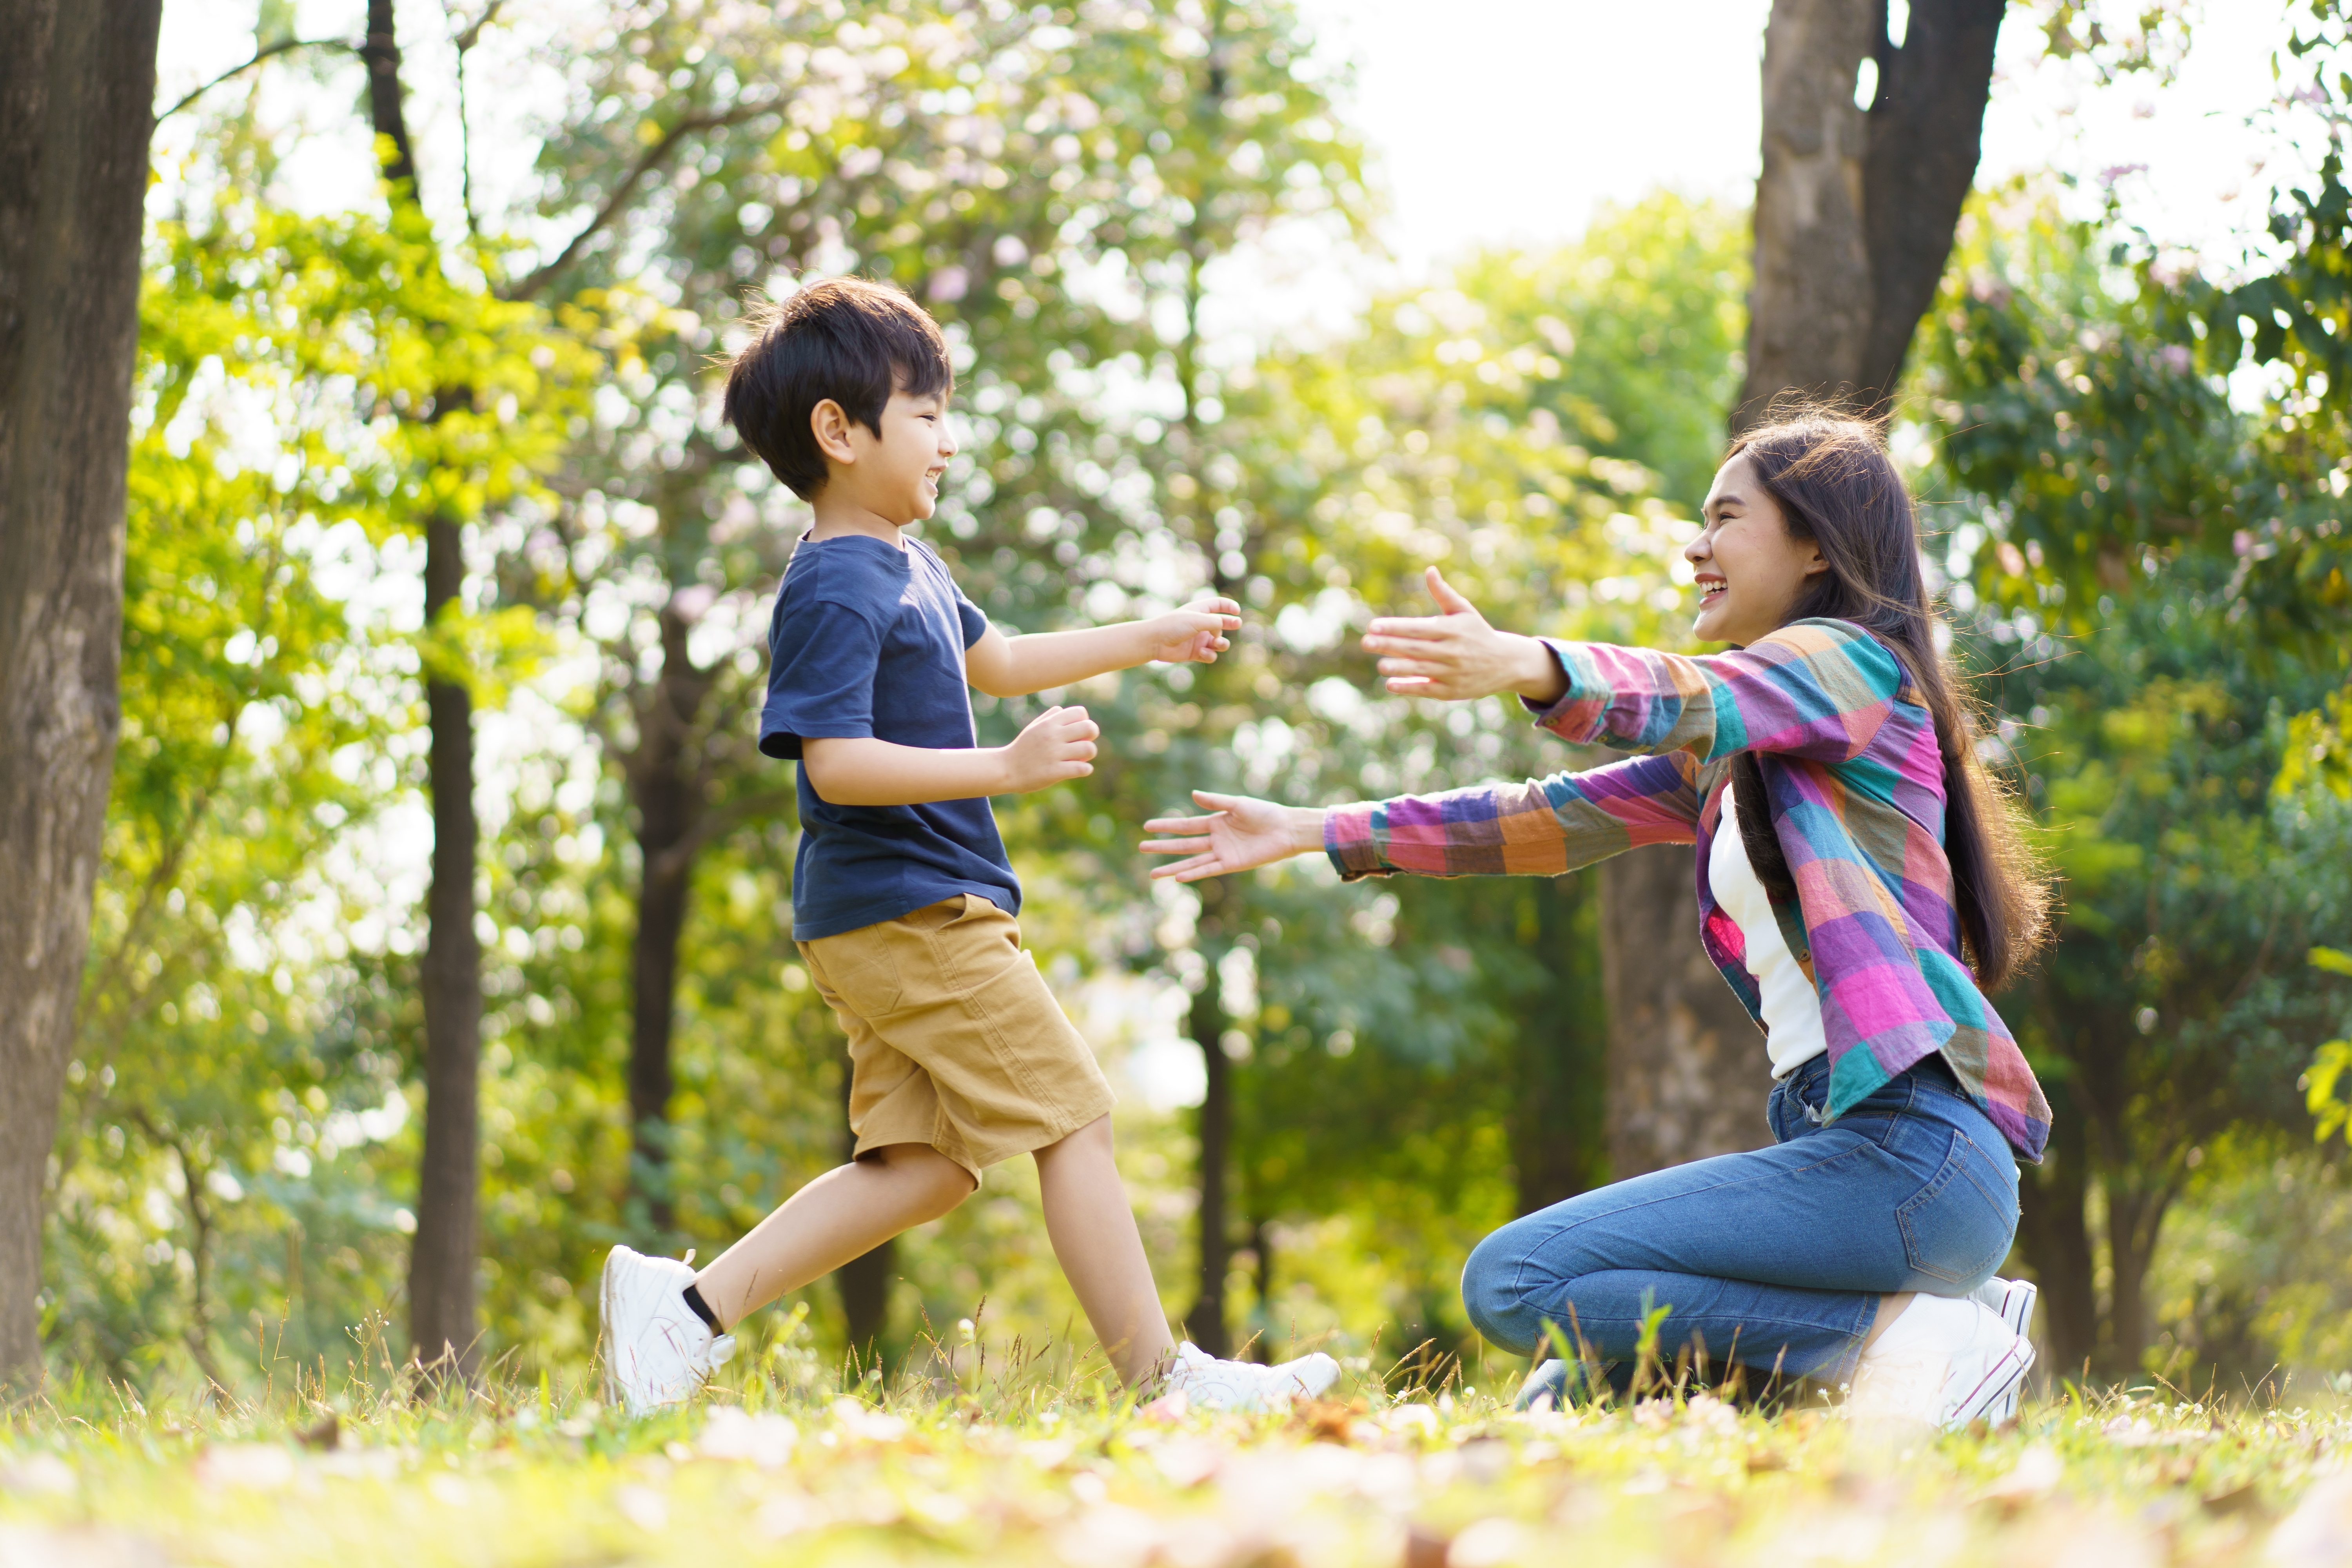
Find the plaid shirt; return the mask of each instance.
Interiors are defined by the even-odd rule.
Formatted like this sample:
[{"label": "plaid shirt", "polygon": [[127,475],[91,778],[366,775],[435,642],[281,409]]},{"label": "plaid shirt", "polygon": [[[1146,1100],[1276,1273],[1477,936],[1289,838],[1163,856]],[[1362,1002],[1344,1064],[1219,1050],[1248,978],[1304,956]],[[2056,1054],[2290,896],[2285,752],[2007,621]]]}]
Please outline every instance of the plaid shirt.
[{"label": "plaid shirt", "polygon": [[1562,873],[1647,843],[1695,843],[1703,944],[1760,1027],[1759,985],[1746,966],[1744,936],[1710,889],[1709,852],[1735,753],[1758,752],[1772,823],[1798,889],[1797,910],[1776,910],[1792,952],[1819,993],[1831,1065],[1830,1119],[1937,1050],[1965,1089],[2025,1159],[2039,1160],[2052,1113],[2020,1048],[1962,961],[1951,871],[1943,849],[1944,771],[1932,721],[1899,658],[1858,626],[1836,620],[1794,622],[1745,649],[1699,658],[1607,645],[1547,640],[1570,679],[1569,691],[1537,721],[1566,740],[1649,753],[1585,772],[1338,807],[1328,816],[1326,850],[1345,879],[1399,872],[1440,876]]}]

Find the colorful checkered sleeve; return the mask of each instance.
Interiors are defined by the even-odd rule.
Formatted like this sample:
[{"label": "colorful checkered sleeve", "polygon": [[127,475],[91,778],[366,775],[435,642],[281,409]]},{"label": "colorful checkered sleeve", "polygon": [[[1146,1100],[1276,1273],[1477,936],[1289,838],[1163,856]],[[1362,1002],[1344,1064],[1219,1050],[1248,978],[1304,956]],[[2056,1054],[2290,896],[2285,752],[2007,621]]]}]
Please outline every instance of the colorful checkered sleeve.
[{"label": "colorful checkered sleeve", "polygon": [[1746,648],[1711,656],[1691,657],[1612,645],[1546,639],[1570,681],[1568,692],[1538,717],[1538,724],[1569,741],[1649,752],[1686,750],[1709,762],[1743,751],[1794,755],[1830,763],[1850,761],[1867,751],[1909,683],[1901,664],[1888,649],[1850,623],[1818,619],[1791,623]]},{"label": "colorful checkered sleeve", "polygon": [[1559,875],[1647,843],[1693,843],[1699,803],[1697,762],[1688,752],[1681,752],[1512,784],[1495,784],[1336,807],[1327,815],[1325,844],[1333,864],[1346,879],[1402,872],[1441,877],[1480,875]]}]

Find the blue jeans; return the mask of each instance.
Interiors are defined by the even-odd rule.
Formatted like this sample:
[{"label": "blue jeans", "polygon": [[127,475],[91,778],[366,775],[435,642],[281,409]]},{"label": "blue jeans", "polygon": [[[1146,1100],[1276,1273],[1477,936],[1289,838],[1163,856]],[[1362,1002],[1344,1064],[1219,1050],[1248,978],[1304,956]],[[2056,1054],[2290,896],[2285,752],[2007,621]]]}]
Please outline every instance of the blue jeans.
[{"label": "blue jeans", "polygon": [[1466,1263],[1462,1289],[1471,1321],[1490,1342],[1520,1354],[1554,1355],[1547,1325],[1591,1353],[1589,1376],[1630,1370],[1648,1306],[1670,1307],[1656,1344],[1669,1363],[1685,1345],[1714,1360],[1834,1382],[1849,1380],[1881,1295],[1901,1291],[1961,1297],[1990,1277],[2010,1250],[2019,1215],[2017,1163],[2004,1137],[1960,1090],[1940,1058],[1929,1057],[1827,1126],[1819,1121],[1829,1079],[1827,1058],[1815,1058],[1772,1089],[1767,1110],[1775,1146],[1695,1162],[1591,1191],[1513,1222],[1485,1238]]}]

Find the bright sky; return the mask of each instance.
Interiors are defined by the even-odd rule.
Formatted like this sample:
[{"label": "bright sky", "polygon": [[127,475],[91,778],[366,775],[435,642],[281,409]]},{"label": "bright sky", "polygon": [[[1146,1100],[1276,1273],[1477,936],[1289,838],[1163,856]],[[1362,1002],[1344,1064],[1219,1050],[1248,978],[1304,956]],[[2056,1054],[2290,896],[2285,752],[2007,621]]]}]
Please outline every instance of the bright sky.
[{"label": "bright sky", "polygon": [[[1769,0],[1448,0],[1438,26],[1425,0],[1302,0],[1324,37],[1358,62],[1354,120],[1379,153],[1393,206],[1385,235],[1391,251],[1412,270],[1478,246],[1573,238],[1601,202],[1632,200],[1658,186],[1746,201],[1759,163],[1759,63]],[[2021,8],[2004,24],[1998,79],[1986,126],[1985,179],[2055,166],[2088,178],[2116,165],[2149,165],[2124,187],[2132,214],[2164,240],[2200,247],[2258,217],[2264,186],[2255,173],[2264,139],[2243,121],[2275,95],[2269,58],[2285,26],[2283,0],[2204,0],[2187,63],[2168,89],[2140,79],[2099,90],[2078,68],[2043,59],[2040,34]]]},{"label": "bright sky", "polygon": [[[1372,146],[1391,206],[1382,238],[1408,275],[1475,247],[1573,238],[1601,202],[1631,200],[1659,185],[1743,201],[1759,162],[1759,69],[1769,0],[1448,0],[1438,26],[1425,0],[1298,0],[1328,48],[1357,62],[1351,119]],[[2265,135],[2244,121],[2275,97],[2269,57],[2285,30],[2285,0],[2188,0],[2197,13],[2195,44],[2175,82],[2161,89],[2142,79],[2098,89],[2079,66],[2043,58],[2032,18],[2020,7],[2003,27],[2000,69],[1987,122],[1985,179],[2055,166],[2087,180],[2116,166],[2147,165],[2122,186],[2129,211],[2161,239],[2201,247],[2260,219]],[[478,190],[488,202],[512,192],[527,175],[530,146],[517,116],[555,105],[527,43],[576,13],[552,0],[520,0],[507,9],[514,31],[487,37],[473,74]],[[429,199],[454,215],[454,135],[444,12],[439,0],[403,0],[398,8]],[[161,76],[165,100],[250,54],[255,0],[166,0]],[[365,132],[345,107],[306,95],[314,130],[291,164],[306,195],[331,204],[364,175]],[[306,37],[351,37],[360,31],[361,0],[296,0],[297,30]],[[167,125],[161,146],[181,145],[184,132]]]}]

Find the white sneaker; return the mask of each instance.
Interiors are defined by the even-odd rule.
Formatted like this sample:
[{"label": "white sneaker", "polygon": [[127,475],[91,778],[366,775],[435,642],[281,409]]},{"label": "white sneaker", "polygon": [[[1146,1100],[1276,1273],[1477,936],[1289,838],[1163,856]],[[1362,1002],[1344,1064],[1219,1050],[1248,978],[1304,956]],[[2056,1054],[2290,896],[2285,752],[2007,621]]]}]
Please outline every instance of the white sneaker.
[{"label": "white sneaker", "polygon": [[1213,1358],[1188,1341],[1180,1345],[1165,1383],[1167,1390],[1182,1392],[1192,1405],[1211,1409],[1257,1413],[1284,1407],[1297,1397],[1318,1395],[1333,1384],[1340,1369],[1331,1356],[1318,1352],[1273,1366]]},{"label": "white sneaker", "polygon": [[608,1402],[623,1404],[632,1416],[687,1400],[736,1349],[732,1335],[719,1335],[686,1303],[682,1291],[695,1280],[693,1269],[678,1260],[644,1256],[625,1246],[614,1247],[603,1270],[600,1304],[602,1344]]},{"label": "white sneaker", "polygon": [[1853,1419],[1916,1420],[1948,1431],[1960,1429],[1988,1414],[2015,1390],[2034,1360],[2034,1348],[1998,1314],[1972,1298],[1953,1299],[1919,1296],[1904,1316],[1927,1309],[1927,1322],[1897,1324],[1861,1359],[1846,1405]]},{"label": "white sneaker", "polygon": [[[2028,1337],[2038,1297],[2038,1289],[2032,1281],[2005,1279],[1995,1277],[1971,1293],[1973,1299],[2000,1315],[2012,1331],[2021,1337]],[[2023,1383],[2022,1377],[1990,1415],[1996,1426],[2016,1418]]]}]

